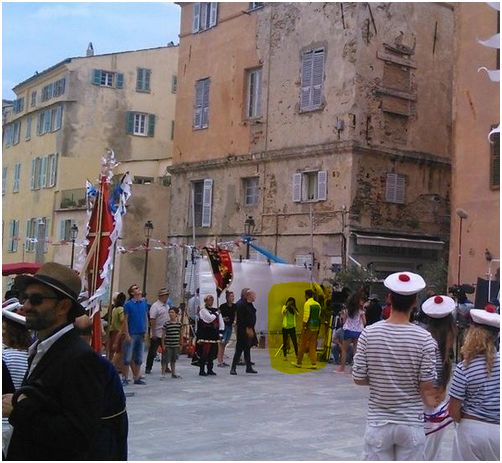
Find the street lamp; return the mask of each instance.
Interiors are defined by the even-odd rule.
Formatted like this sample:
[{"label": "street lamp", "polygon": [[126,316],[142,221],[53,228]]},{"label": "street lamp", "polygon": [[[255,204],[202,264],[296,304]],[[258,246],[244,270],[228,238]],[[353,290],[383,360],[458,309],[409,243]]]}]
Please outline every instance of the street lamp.
[{"label": "street lamp", "polygon": [[461,270],[462,248],[462,226],[463,220],[467,218],[468,216],[467,212],[461,208],[457,208],[456,213],[460,220],[459,231],[459,236],[458,259],[458,266],[457,281],[457,285],[461,285]]},{"label": "street lamp", "polygon": [[248,216],[245,221],[244,224],[244,229],[246,245],[246,259],[250,259],[250,248],[249,244],[251,239],[251,236],[254,230],[255,224],[255,222],[252,216]]},{"label": "street lamp", "polygon": [[146,239],[145,260],[144,270],[143,283],[143,297],[147,298],[146,297],[146,291],[147,271],[148,261],[149,247],[149,243],[152,232],[154,227],[153,226],[152,222],[149,220],[145,223],[144,228],[144,235]]},{"label": "street lamp", "polygon": [[70,235],[72,243],[71,254],[70,268],[73,269],[74,261],[74,259],[75,241],[78,235],[78,228],[76,224],[75,223],[71,226],[70,231]]}]

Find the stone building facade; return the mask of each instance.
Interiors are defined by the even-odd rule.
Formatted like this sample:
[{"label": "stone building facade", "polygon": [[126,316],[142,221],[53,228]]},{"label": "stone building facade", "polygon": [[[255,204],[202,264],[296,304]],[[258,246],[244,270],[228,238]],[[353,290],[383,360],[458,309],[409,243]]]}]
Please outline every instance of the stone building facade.
[{"label": "stone building facade", "polygon": [[[70,263],[70,228],[75,223],[79,230],[76,242],[76,268],[83,263],[82,250],[86,232],[85,227],[89,219],[86,212],[86,179],[97,185],[101,167],[101,159],[110,147],[121,164],[113,171],[117,179],[128,170],[133,177],[132,193],[124,225],[124,239],[118,244],[128,250],[144,243],[143,225],[147,219],[155,224],[152,238],[165,239],[168,205],[170,200],[169,177],[166,168],[170,163],[174,123],[178,46],[124,52],[69,58],[20,83],[13,89],[17,97],[4,122],[3,157],[3,262],[32,261],[42,262],[54,260],[66,264]],[[124,290],[132,283],[142,284],[144,252],[118,255],[114,289]],[[154,292],[165,283],[166,251],[150,254],[150,265],[157,270],[150,273],[148,292]]]},{"label": "stone building facade", "polygon": [[[243,234],[245,218],[254,217],[253,239],[291,263],[310,265],[317,280],[332,276],[332,267],[352,264],[370,267],[380,276],[399,269],[419,270],[423,264],[436,260],[448,247],[450,204],[450,186],[453,8],[445,3],[182,3],[175,140],[173,149],[172,190],[176,207],[171,207],[170,239],[179,243],[194,243],[198,246],[237,239]],[[234,257],[243,256],[243,247],[234,247]]]},{"label": "stone building facade", "polygon": [[[479,40],[487,40],[499,32],[499,12],[484,3],[458,3],[455,15],[455,48],[453,110],[453,156],[451,240],[449,266],[449,284],[461,283],[476,284],[477,278],[499,280],[500,254],[500,133],[487,137],[491,129],[499,125],[500,115],[499,82],[491,81],[487,73],[477,71],[482,67],[492,71],[500,68],[499,49],[482,46]],[[462,219],[462,232],[460,228],[461,218],[457,213],[458,209],[464,211],[468,217]]]}]

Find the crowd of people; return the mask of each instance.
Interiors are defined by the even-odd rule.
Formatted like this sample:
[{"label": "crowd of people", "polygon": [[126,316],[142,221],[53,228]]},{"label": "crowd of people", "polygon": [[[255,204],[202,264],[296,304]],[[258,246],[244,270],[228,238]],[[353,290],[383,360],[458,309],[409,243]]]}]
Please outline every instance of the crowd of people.
[{"label": "crowd of people", "polygon": [[[233,291],[226,291],[224,303],[215,308],[213,295],[205,295],[201,305],[198,292],[189,303],[186,315],[171,303],[167,288],[161,288],[151,307],[137,284],[115,296],[109,322],[108,346],[112,362],[92,351],[77,322],[85,312],[78,298],[82,283],[75,272],[60,264],[46,263],[34,276],[22,275],[15,278],[15,287],[20,293],[19,300],[8,293],[3,306],[3,454],[5,459],[82,459],[127,459],[128,421],[123,387],[129,384],[144,386],[156,360],[160,355],[160,379],[181,379],[176,369],[184,328],[190,327],[194,349],[192,363],[203,377],[216,376],[215,366],[237,376],[237,366],[244,365],[246,374],[256,374],[250,348],[257,345],[255,291],[245,287],[236,303]],[[419,305],[416,298],[426,285],[421,276],[410,272],[399,272],[388,276],[383,283],[388,291],[385,307],[380,305],[378,296],[361,289],[347,296],[335,315],[333,325],[333,355],[338,361],[337,373],[345,373],[351,362],[354,383],[370,387],[363,460],[437,460],[445,430],[457,423],[452,454],[454,460],[499,460],[500,369],[497,342],[501,318],[496,311],[472,309],[470,326],[460,350],[462,359],[456,366],[453,361],[457,331],[454,315],[456,302],[448,296],[431,294]],[[317,368],[319,334],[322,330],[324,305],[312,289],[306,289],[302,306],[291,296],[276,311],[282,319],[282,350],[285,361],[292,345],[296,357],[294,365],[301,369],[304,355],[309,354],[311,368]],[[235,327],[236,342],[231,364],[225,363],[225,351]],[[145,349],[147,353],[144,374],[142,368]]]}]

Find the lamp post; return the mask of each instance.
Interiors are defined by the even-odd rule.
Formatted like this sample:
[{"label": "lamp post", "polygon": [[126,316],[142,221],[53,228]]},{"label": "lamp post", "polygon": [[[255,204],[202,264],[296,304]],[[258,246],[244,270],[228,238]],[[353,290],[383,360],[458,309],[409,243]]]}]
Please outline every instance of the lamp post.
[{"label": "lamp post", "polygon": [[458,261],[457,284],[458,285],[462,284],[461,283],[461,271],[462,249],[462,228],[463,220],[467,218],[468,216],[467,212],[461,208],[457,208],[456,213],[460,220],[459,229],[459,234]]},{"label": "lamp post", "polygon": [[72,243],[71,254],[70,268],[73,269],[74,261],[74,259],[75,241],[78,235],[78,228],[76,224],[75,223],[71,226],[70,231],[70,235]]},{"label": "lamp post", "polygon": [[250,248],[249,244],[251,239],[251,234],[252,234],[254,230],[255,224],[254,220],[252,216],[248,216],[245,221],[244,224],[244,228],[246,244],[246,259],[250,259]]},{"label": "lamp post", "polygon": [[146,292],[147,270],[148,264],[149,244],[150,238],[154,227],[153,226],[152,222],[149,220],[145,223],[144,228],[144,235],[146,239],[145,260],[143,280],[143,297],[147,298],[146,297]]}]

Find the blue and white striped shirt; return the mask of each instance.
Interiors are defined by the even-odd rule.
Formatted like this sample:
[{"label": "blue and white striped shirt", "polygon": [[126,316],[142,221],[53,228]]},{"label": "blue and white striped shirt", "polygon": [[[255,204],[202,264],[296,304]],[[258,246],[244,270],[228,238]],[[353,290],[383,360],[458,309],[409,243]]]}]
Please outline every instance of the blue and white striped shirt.
[{"label": "blue and white striped shirt", "polygon": [[449,394],[452,397],[462,401],[462,412],[476,417],[489,422],[499,423],[500,417],[500,362],[499,353],[496,353],[491,373],[488,377],[484,355],[477,356],[472,360],[467,368],[462,361],[456,367],[451,384]]}]

